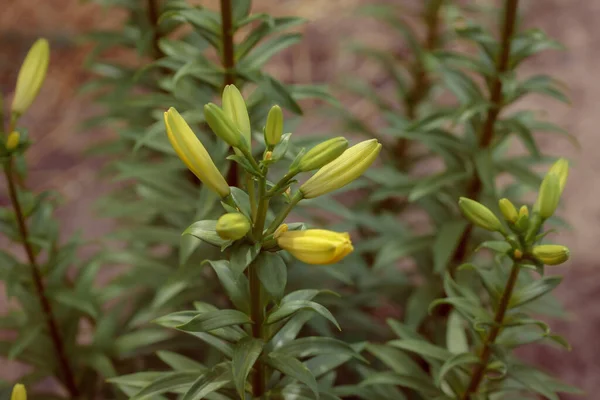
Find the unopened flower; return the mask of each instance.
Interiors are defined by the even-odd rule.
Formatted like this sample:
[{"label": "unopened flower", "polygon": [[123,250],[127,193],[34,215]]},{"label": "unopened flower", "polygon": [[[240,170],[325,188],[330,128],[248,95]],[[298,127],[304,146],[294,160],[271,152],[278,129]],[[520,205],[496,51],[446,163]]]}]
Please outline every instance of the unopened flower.
[{"label": "unopened flower", "polygon": [[288,231],[288,226],[287,224],[283,224],[278,227],[277,228],[273,234],[273,236],[276,240],[277,239],[284,233]]},{"label": "unopened flower", "polygon": [[494,213],[482,204],[476,201],[462,197],[459,200],[459,206],[465,217],[470,220],[473,224],[490,231],[504,232],[504,229],[501,223]]},{"label": "unopened flower", "polygon": [[164,114],[164,118],[168,137],[172,146],[180,158],[193,173],[206,185],[222,197],[225,197],[230,194],[230,189],[227,183],[213,162],[209,154],[189,126],[175,108],[171,108]]},{"label": "unopened flower", "polygon": [[25,386],[22,384],[15,384],[13,388],[11,396],[11,400],[27,400],[27,395]]},{"label": "unopened flower", "polygon": [[275,105],[270,110],[268,114],[264,134],[265,141],[268,146],[274,146],[279,143],[283,132],[283,112],[279,106]]},{"label": "unopened flower", "polygon": [[251,227],[250,223],[246,216],[240,213],[226,213],[217,220],[216,227],[216,232],[222,239],[233,240],[238,240],[245,236]]},{"label": "unopened flower", "polygon": [[337,137],[325,141],[316,145],[303,155],[299,162],[298,167],[299,171],[306,172],[321,168],[330,163],[344,153],[348,146],[348,141],[343,137]]},{"label": "unopened flower", "polygon": [[8,136],[6,140],[5,145],[6,149],[10,151],[11,150],[15,149],[19,144],[20,137],[20,133],[17,131],[12,131]]},{"label": "unopened flower", "polygon": [[40,90],[45,78],[49,61],[50,51],[47,39],[38,39],[30,49],[22,65],[18,75],[15,93],[12,103],[12,112],[19,115],[23,114],[30,106],[36,97]]},{"label": "unopened flower", "polygon": [[512,223],[515,223],[519,217],[517,210],[513,203],[509,199],[503,198],[499,200],[499,207],[501,212],[506,220]]},{"label": "unopened flower", "polygon": [[309,199],[323,195],[343,187],[361,176],[376,159],[381,149],[381,144],[375,139],[371,139],[359,143],[351,147],[334,160],[320,169],[307,181],[300,187],[300,191],[305,198]]},{"label": "unopened flower", "polygon": [[308,264],[321,265],[333,264],[339,261],[353,251],[353,247],[348,233],[339,233],[326,230],[314,229],[309,230],[297,231],[291,231],[283,232],[277,239],[278,245],[283,249],[291,253],[295,258]]},{"label": "unopened flower", "polygon": [[557,265],[561,264],[565,262],[569,259],[570,253],[569,249],[566,246],[549,244],[547,245],[539,245],[534,247],[532,251],[535,258],[547,265]]},{"label": "unopened flower", "polygon": [[560,191],[562,195],[562,193],[566,184],[569,172],[569,164],[567,160],[563,158],[558,159],[551,167],[548,172],[548,174],[555,174],[558,178]]},{"label": "unopened flower", "polygon": [[243,135],[246,143],[250,146],[251,138],[251,127],[248,112],[245,101],[237,87],[233,85],[227,85],[224,89],[222,97],[222,109],[225,114]]},{"label": "unopened flower", "polygon": [[561,192],[560,185],[560,179],[555,173],[548,173],[545,177],[541,184],[536,202],[534,206],[534,211],[537,211],[541,217],[545,219],[551,217],[557,209],[560,199]]},{"label": "unopened flower", "polygon": [[231,146],[235,148],[248,148],[249,143],[233,121],[227,116],[223,110],[213,103],[210,103],[204,106],[204,112],[206,121],[214,133]]}]

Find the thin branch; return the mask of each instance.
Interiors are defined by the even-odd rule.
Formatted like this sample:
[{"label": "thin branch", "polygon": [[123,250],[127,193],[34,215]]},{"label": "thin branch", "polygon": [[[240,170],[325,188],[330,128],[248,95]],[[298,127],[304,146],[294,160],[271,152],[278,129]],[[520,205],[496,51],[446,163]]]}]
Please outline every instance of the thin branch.
[{"label": "thin branch", "polygon": [[45,288],[33,248],[31,247],[28,229],[24,215],[19,202],[14,178],[12,158],[4,165],[4,172],[8,187],[9,196],[14,210],[23,246],[27,255],[36,292],[39,301],[46,318],[46,322],[57,357],[67,390],[72,398],[77,398],[79,395],[79,391],[75,382],[74,374],[68,361],[65,350],[64,343],[54,316],[50,302],[46,295]]},{"label": "thin branch", "polygon": [[475,368],[467,389],[463,395],[462,400],[469,400],[471,395],[477,392],[480,384],[483,379],[486,368],[492,353],[492,348],[503,326],[504,319],[513,292],[515,287],[520,269],[519,263],[514,262],[510,275],[499,304],[495,314],[494,323],[488,335],[485,340],[479,356],[480,361]]},{"label": "thin branch", "polygon": [[[491,106],[486,117],[479,140],[479,145],[480,149],[487,149],[492,143],[494,136],[494,127],[500,112],[503,106],[502,87],[501,77],[509,68],[509,60],[511,44],[515,28],[518,8],[518,0],[506,0],[505,7],[505,14],[499,55],[496,64],[496,73],[490,88],[490,100]],[[464,262],[467,252],[473,226],[469,225],[462,235],[456,250],[453,256],[453,265],[459,265]],[[483,184],[478,175],[475,173],[469,183],[466,197],[476,200],[480,197]]]}]

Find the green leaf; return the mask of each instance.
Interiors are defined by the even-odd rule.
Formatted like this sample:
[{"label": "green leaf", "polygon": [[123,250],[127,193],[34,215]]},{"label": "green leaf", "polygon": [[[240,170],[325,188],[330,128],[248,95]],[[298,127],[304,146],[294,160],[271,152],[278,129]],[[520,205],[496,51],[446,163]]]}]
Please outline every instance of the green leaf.
[{"label": "green leaf", "polygon": [[52,297],[58,302],[68,307],[75,309],[84,313],[90,316],[95,319],[98,317],[98,312],[93,302],[93,298],[91,297],[91,293],[79,293],[65,288],[58,292],[52,293]]},{"label": "green leaf", "polygon": [[43,331],[43,325],[38,325],[36,326],[28,327],[24,334],[20,334],[16,340],[12,344],[8,353],[7,358],[10,360],[15,360],[28,346],[34,342]]},{"label": "green leaf", "polygon": [[176,391],[178,389],[189,387],[197,378],[199,372],[172,372],[170,373],[166,373],[143,388],[132,397],[131,400],[141,400],[150,399],[159,394]]},{"label": "green leaf", "polygon": [[459,243],[463,233],[469,223],[463,220],[459,220],[455,221],[449,221],[440,226],[433,245],[434,272],[441,273],[445,271],[451,258]]},{"label": "green leaf", "polygon": [[216,220],[201,220],[203,221],[198,221],[189,226],[181,235],[191,235],[199,239],[208,243],[222,248],[223,247],[231,243],[231,241],[220,238],[216,232]]},{"label": "green leaf", "polygon": [[203,374],[195,381],[187,392],[183,396],[182,400],[199,400],[231,383],[232,379],[231,371],[225,364],[217,364],[214,368]]},{"label": "green leaf", "polygon": [[483,184],[485,191],[493,197],[496,198],[496,172],[494,168],[492,155],[489,149],[481,150],[483,149],[478,149],[475,154],[474,157],[475,170],[480,180]]},{"label": "green leaf", "polygon": [[206,370],[206,367],[200,363],[185,356],[169,351],[161,350],[156,352],[157,357],[169,366],[175,370],[180,371],[191,371],[202,372]]},{"label": "green leaf", "polygon": [[271,324],[286,318],[300,310],[310,309],[316,312],[330,321],[341,331],[341,329],[335,318],[327,308],[315,302],[304,300],[294,300],[284,303],[282,302],[281,306],[273,309],[267,317],[266,322],[267,324]]},{"label": "green leaf", "polygon": [[273,102],[282,106],[298,115],[302,115],[302,111],[299,105],[293,98],[287,88],[279,81],[269,76],[264,76],[259,83],[259,86],[264,92]]},{"label": "green leaf", "polygon": [[258,255],[260,251],[260,244],[254,244],[240,243],[242,244],[235,245],[231,252],[230,259],[230,267],[233,273],[235,279],[242,275],[245,270],[255,259]]},{"label": "green leaf", "polygon": [[246,192],[239,188],[233,186],[230,188],[231,192],[231,196],[242,214],[244,214],[247,218],[251,220],[251,208],[250,203],[249,196]]},{"label": "green leaf", "polygon": [[416,378],[413,376],[408,376],[392,372],[379,372],[381,373],[376,373],[369,376],[361,383],[361,386],[380,385],[395,385],[412,389],[424,395],[428,399],[434,399],[443,394],[441,391],[436,388],[429,378]]},{"label": "green leaf", "polygon": [[454,185],[468,177],[468,174],[463,171],[457,172],[452,172],[444,171],[446,172],[422,179],[417,184],[411,191],[408,198],[409,202],[415,202],[423,197],[439,191],[443,188],[452,185]]},{"label": "green leaf", "polygon": [[178,329],[191,332],[206,332],[233,325],[252,323],[247,314],[237,310],[216,310],[203,313],[193,318],[184,324],[177,326]]},{"label": "green leaf", "polygon": [[551,291],[560,284],[562,280],[562,276],[552,276],[548,277],[545,277],[534,282],[514,292],[511,297],[509,303],[509,307],[510,309],[525,305],[543,296]]},{"label": "green leaf", "polygon": [[258,46],[241,61],[239,68],[243,69],[246,68],[250,70],[256,70],[262,68],[265,63],[276,54],[281,51],[301,41],[303,35],[296,33],[280,35],[272,39],[266,41]]},{"label": "green leaf", "polygon": [[128,333],[117,338],[114,343],[114,347],[117,354],[125,354],[136,351],[145,346],[149,346],[167,339],[173,335],[173,332],[163,329],[157,329],[147,328]]},{"label": "green leaf", "polygon": [[436,385],[441,388],[444,381],[445,376],[451,371],[456,368],[469,365],[476,364],[480,363],[481,361],[475,354],[471,353],[462,353],[454,355],[444,362],[439,371],[435,377]]},{"label": "green leaf", "polygon": [[453,355],[447,350],[443,348],[429,343],[421,340],[403,339],[404,340],[393,340],[387,343],[394,347],[402,349],[408,351],[413,352],[422,356],[441,361],[445,361]]},{"label": "green leaf", "polygon": [[245,399],[245,388],[247,378],[254,364],[260,355],[262,351],[264,344],[262,340],[247,337],[238,342],[234,349],[232,360],[232,372],[234,384],[241,399]]},{"label": "green leaf", "polygon": [[287,267],[284,261],[279,254],[268,252],[261,252],[256,259],[252,267],[253,268],[257,268],[257,272],[259,279],[267,293],[277,301],[281,300],[284,294],[285,288],[287,281]]},{"label": "green leaf", "polygon": [[395,372],[402,375],[413,375],[421,379],[426,379],[429,377],[416,362],[404,352],[390,346],[371,343],[366,346],[367,350]]},{"label": "green leaf", "polygon": [[428,248],[432,245],[433,238],[430,236],[422,236],[420,237],[410,237],[403,240],[393,241],[383,246],[377,254],[373,268],[376,270],[382,268],[395,266],[395,264],[399,259],[424,250]]},{"label": "green leaf", "polygon": [[284,344],[276,350],[275,354],[284,354],[288,356],[299,358],[305,358],[320,355],[332,354],[348,355],[365,361],[351,346],[344,342],[333,338],[323,337],[303,337]]},{"label": "green leaf", "polygon": [[221,284],[225,290],[228,296],[236,308],[247,314],[250,314],[250,297],[248,281],[244,274],[236,276],[233,270],[229,266],[229,262],[224,260],[216,261],[211,261],[206,261],[214,270]]},{"label": "green leaf", "polygon": [[310,388],[317,400],[319,399],[319,392],[317,383],[315,378],[310,371],[305,365],[295,358],[280,354],[271,353],[267,358],[268,365],[277,370],[297,380]]},{"label": "green leaf", "polygon": [[460,316],[457,312],[453,310],[450,314],[448,318],[448,327],[446,333],[446,347],[451,353],[456,354],[467,352],[469,348],[468,342],[463,323],[463,321]]}]

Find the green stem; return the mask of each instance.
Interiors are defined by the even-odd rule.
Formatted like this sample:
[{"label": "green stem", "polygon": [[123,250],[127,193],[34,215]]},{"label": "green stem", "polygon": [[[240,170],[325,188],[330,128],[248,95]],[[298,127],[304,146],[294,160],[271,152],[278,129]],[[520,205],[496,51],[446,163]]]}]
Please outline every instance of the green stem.
[{"label": "green stem", "polygon": [[271,197],[273,196],[287,184],[291,180],[300,172],[297,170],[289,170],[284,176],[281,180],[266,193],[267,197]]},{"label": "green stem", "polygon": [[[264,331],[263,327],[264,321],[264,307],[262,303],[261,286],[257,271],[257,265],[253,263],[248,269],[251,301],[251,318],[253,322],[252,327],[252,334],[254,338],[264,340]],[[256,372],[253,376],[253,381],[252,385],[254,398],[262,398],[266,390],[266,382],[265,365],[259,358],[255,365]]]},{"label": "green stem", "polygon": [[479,356],[480,361],[474,370],[467,388],[461,400],[469,400],[471,395],[476,393],[482,380],[492,352],[492,348],[503,326],[504,318],[508,309],[508,306],[517,281],[520,269],[520,265],[515,262],[511,270],[510,275],[495,314],[494,324],[485,340]]},{"label": "green stem", "polygon": [[302,200],[303,196],[301,192],[297,192],[292,198],[286,207],[277,215],[275,219],[270,225],[268,229],[264,235],[270,235],[276,230],[278,226],[282,224],[285,219],[298,202]]},{"label": "green stem", "polygon": [[255,188],[254,181],[251,175],[252,174],[247,173],[246,176],[246,186],[249,197],[250,205],[251,215],[253,222],[256,218],[256,214],[257,210],[256,207]]},{"label": "green stem", "polygon": [[[491,146],[494,137],[495,129],[495,124],[503,107],[502,84],[501,78],[510,68],[509,64],[511,43],[514,33],[518,8],[518,0],[506,0],[504,11],[504,19],[500,49],[498,57],[496,61],[496,72],[493,80],[490,86],[490,101],[491,105],[481,131],[479,138],[479,148],[484,150]],[[467,254],[468,247],[473,226],[469,225],[462,235],[456,250],[453,256],[453,265],[460,265],[464,261]],[[466,197],[475,200],[479,198],[483,185],[482,181],[479,178],[478,174],[474,174],[468,185],[467,193]]]},{"label": "green stem", "polygon": [[253,235],[254,239],[259,241],[263,239],[263,232],[265,224],[267,214],[269,206],[269,199],[266,195],[266,179],[262,177],[259,181],[259,203],[255,221],[254,222]]},{"label": "green stem", "polygon": [[[64,343],[54,315],[50,301],[47,297],[44,283],[39,268],[35,254],[30,242],[28,229],[26,223],[25,217],[18,199],[13,170],[13,161],[11,157],[4,166],[4,173],[6,178],[10,200],[14,210],[22,243],[30,265],[33,282],[35,286],[37,296],[46,319],[46,322],[58,361],[59,367],[62,373],[65,384],[71,398],[77,398],[79,394],[73,371],[70,366],[66,353]],[[11,129],[15,127],[11,122]]]}]

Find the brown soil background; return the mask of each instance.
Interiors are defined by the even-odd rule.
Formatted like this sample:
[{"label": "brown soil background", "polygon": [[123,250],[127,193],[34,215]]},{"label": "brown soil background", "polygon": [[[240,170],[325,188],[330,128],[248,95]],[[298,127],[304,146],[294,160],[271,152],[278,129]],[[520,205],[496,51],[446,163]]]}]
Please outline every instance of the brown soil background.
[{"label": "brown soil background", "polygon": [[[599,122],[600,82],[597,78],[600,52],[600,2],[587,0],[547,0],[536,2],[524,0],[526,25],[540,27],[567,46],[567,51],[547,53],[528,63],[523,73],[546,73],[560,79],[569,87],[573,106],[568,107],[549,100],[532,98],[522,105],[546,111],[549,119],[566,128],[578,138],[582,146],[580,151],[574,150],[566,141],[545,137],[540,139],[547,152],[572,157],[574,164],[565,197],[563,215],[573,226],[573,231],[561,233],[556,239],[571,246],[573,257],[568,266],[560,270],[566,277],[557,293],[572,315],[570,320],[553,322],[553,330],[567,337],[573,347],[573,352],[536,348],[525,351],[526,357],[572,384],[582,388],[588,393],[581,397],[593,399],[600,388],[600,350],[597,346],[600,329],[600,273],[597,258],[600,186],[597,127]],[[0,90],[7,98],[11,97],[19,65],[31,43],[41,35],[51,40],[52,58],[47,80],[36,103],[21,124],[29,128],[35,144],[28,154],[32,171],[29,184],[40,189],[54,188],[64,196],[66,204],[60,211],[65,236],[81,229],[86,237],[98,237],[110,229],[111,222],[94,217],[91,207],[93,200],[106,191],[108,187],[95,176],[101,161],[87,158],[81,153],[96,140],[111,133],[99,131],[81,133],[78,124],[96,110],[88,99],[76,96],[76,89],[88,76],[81,66],[87,50],[74,42],[76,35],[93,28],[118,25],[123,18],[119,12],[104,12],[97,6],[74,0],[3,0],[0,13]],[[334,82],[343,71],[369,78],[376,78],[374,69],[355,67],[352,57],[342,49],[350,36],[368,42],[398,46],[398,39],[384,34],[379,25],[353,16],[353,9],[366,0],[290,0],[282,1],[256,0],[255,11],[266,11],[278,15],[301,15],[310,21],[305,27],[306,40],[272,62],[270,67],[277,76],[287,81],[307,82]],[[0,377],[14,379],[21,373],[14,367],[0,360]],[[7,204],[4,188],[0,185],[0,204]],[[6,308],[4,295],[0,293],[0,312]],[[359,109],[362,103],[348,100],[348,106]],[[421,0],[410,0],[414,5]]]}]

